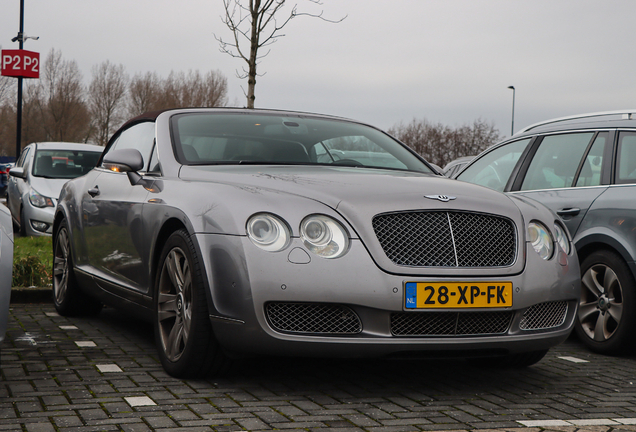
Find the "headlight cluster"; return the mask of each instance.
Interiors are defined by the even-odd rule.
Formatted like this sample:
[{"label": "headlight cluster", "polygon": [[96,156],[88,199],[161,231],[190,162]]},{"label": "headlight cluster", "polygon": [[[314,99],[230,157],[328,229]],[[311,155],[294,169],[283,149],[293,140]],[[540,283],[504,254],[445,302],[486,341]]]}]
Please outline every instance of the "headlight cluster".
[{"label": "headlight cluster", "polygon": [[52,199],[41,195],[37,192],[31,188],[29,195],[29,200],[32,205],[39,208],[49,207],[53,207],[55,206]]},{"label": "headlight cluster", "polygon": [[[534,249],[542,259],[547,260],[553,257],[555,244],[555,240],[551,232],[540,222],[533,221],[529,223],[527,231],[528,231],[528,238]],[[570,254],[570,241],[563,227],[559,223],[554,223],[554,231],[556,239],[556,242],[566,254]]]},{"label": "headlight cluster", "polygon": [[[318,256],[329,259],[338,258],[348,251],[349,239],[347,232],[341,224],[332,218],[324,215],[309,215],[300,223],[300,237],[307,249]],[[285,249],[291,241],[291,232],[286,222],[274,215],[267,213],[259,213],[250,217],[247,223],[247,234],[251,241],[257,246],[266,251],[275,252]]]}]

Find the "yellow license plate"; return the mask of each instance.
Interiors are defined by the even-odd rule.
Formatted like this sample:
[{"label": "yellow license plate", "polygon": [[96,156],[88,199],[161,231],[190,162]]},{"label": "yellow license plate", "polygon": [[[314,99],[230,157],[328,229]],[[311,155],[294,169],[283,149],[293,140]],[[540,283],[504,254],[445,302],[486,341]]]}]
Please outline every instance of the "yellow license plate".
[{"label": "yellow license plate", "polygon": [[512,306],[512,282],[446,282],[440,283],[418,282],[405,282],[405,309],[450,308],[499,308]]}]

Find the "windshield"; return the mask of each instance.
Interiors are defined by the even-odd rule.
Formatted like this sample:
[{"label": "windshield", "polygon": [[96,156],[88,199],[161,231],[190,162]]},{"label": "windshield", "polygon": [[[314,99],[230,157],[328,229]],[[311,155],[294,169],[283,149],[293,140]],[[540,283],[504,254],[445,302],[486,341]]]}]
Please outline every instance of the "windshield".
[{"label": "windshield", "polygon": [[382,132],[367,126],[345,121],[299,116],[235,113],[193,113],[176,115],[171,118],[172,139],[177,157],[181,163],[189,165],[214,164],[289,164],[358,166],[415,171],[429,173],[433,172],[420,159],[404,146]]},{"label": "windshield", "polygon": [[38,150],[34,156],[33,175],[38,177],[55,178],[70,179],[78,177],[86,173],[96,166],[98,160],[101,154],[100,152],[90,151],[54,150]]}]

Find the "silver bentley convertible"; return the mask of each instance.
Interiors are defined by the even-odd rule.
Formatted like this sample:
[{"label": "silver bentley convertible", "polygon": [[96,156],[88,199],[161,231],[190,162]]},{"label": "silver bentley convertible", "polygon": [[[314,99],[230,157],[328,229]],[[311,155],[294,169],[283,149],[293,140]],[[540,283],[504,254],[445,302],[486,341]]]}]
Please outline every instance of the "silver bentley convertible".
[{"label": "silver bentley convertible", "polygon": [[557,216],[537,202],[439,176],[411,149],[374,127],[341,118],[293,112],[238,109],[181,109],[150,113],[130,120],[112,137],[95,169],[65,184],[57,206],[54,227],[54,303],[60,315],[96,314],[105,303],[153,321],[159,355],[166,372],[182,378],[220,373],[234,357],[253,355],[328,356],[332,357],[405,356],[478,358],[480,363],[526,367],[539,361],[549,348],[563,341],[572,329],[580,291],[579,265],[568,233]]}]

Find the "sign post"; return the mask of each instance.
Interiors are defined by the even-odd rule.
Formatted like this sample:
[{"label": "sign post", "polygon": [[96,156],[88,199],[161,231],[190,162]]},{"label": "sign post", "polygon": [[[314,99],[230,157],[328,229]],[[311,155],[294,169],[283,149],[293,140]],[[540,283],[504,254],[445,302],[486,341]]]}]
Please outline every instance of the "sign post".
[{"label": "sign post", "polygon": [[24,0],[20,0],[20,25],[18,35],[12,39],[12,42],[19,42],[19,50],[2,50],[0,61],[3,76],[18,77],[17,106],[16,143],[16,161],[21,151],[22,106],[22,96],[23,78],[39,78],[40,62],[39,53],[23,50],[23,41],[29,38],[37,40],[39,37],[27,37],[24,33]]}]

